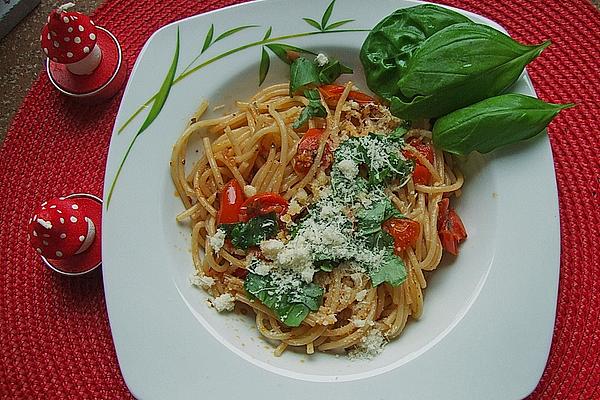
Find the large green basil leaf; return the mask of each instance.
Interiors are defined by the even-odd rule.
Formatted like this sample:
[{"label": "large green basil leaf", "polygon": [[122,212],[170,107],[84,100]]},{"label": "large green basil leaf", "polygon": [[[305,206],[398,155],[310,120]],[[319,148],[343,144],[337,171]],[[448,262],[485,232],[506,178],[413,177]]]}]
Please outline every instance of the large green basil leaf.
[{"label": "large green basil leaf", "polygon": [[424,42],[409,60],[403,75],[398,82],[401,92],[391,99],[391,110],[394,115],[407,119],[438,117],[486,98],[500,94],[517,80],[527,64],[539,55],[551,42],[545,42],[539,45],[531,46],[520,44],[508,36],[486,25],[467,23],[451,25],[436,33]]},{"label": "large green basil leaf", "polygon": [[398,81],[402,75],[408,61],[413,54],[427,38],[446,27],[458,23],[471,22],[467,17],[443,7],[431,4],[426,4],[398,10],[382,20],[372,29],[362,46],[360,54],[360,59],[364,68],[368,86],[372,91],[385,98],[391,97],[399,92]]},{"label": "large green basil leaf", "polygon": [[461,155],[466,155],[473,151],[486,153],[503,146],[530,138],[541,132],[562,109],[572,107],[572,104],[555,104],[547,103],[532,97],[518,94],[507,94],[487,99],[439,118],[433,126],[433,142],[436,147],[448,152]]},{"label": "large green basil leaf", "polygon": [[403,216],[387,197],[384,197],[373,204],[371,204],[369,208],[363,208],[356,214],[357,224],[357,233],[362,236],[374,234],[380,231],[382,223],[388,219],[394,217],[401,218]]},{"label": "large green basil leaf", "polygon": [[268,275],[263,276],[249,272],[244,282],[244,289],[251,295],[257,298],[267,307],[272,310],[275,314],[286,326],[293,327],[299,326],[309,313],[311,311],[317,311],[322,303],[323,289],[313,283],[303,283],[289,293],[280,293],[277,288],[271,281]]}]

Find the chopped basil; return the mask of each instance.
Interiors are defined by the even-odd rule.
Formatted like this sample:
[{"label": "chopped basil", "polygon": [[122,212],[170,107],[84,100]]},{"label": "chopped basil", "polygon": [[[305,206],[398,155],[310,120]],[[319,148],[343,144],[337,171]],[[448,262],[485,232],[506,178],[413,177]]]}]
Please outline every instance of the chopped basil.
[{"label": "chopped basil", "polygon": [[340,75],[344,74],[353,73],[352,69],[344,65],[340,61],[330,58],[326,65],[320,66],[314,61],[309,60],[303,57],[299,57],[291,64],[290,71],[290,97],[301,90],[324,84],[328,84],[334,82]]},{"label": "chopped basil", "polygon": [[403,215],[396,208],[388,198],[382,197],[380,200],[373,204],[368,208],[363,208],[358,212],[356,217],[358,222],[357,227],[358,234],[362,236],[371,235],[380,231],[381,231],[381,224],[390,218],[395,217],[401,218]]},{"label": "chopped basil", "polygon": [[314,117],[324,117],[327,115],[327,111],[321,102],[321,98],[318,90],[314,89],[306,90],[304,92],[305,97],[309,100],[309,104],[303,109],[300,115],[297,120],[293,123],[292,128],[297,129],[303,125],[308,122],[308,120]]},{"label": "chopped basil", "polygon": [[314,283],[303,283],[294,288],[282,293],[281,287],[274,284],[269,276],[263,276],[250,272],[247,276],[244,282],[244,287],[249,294],[255,297],[275,313],[278,319],[287,326],[292,327],[298,327],[311,311],[317,311],[322,303],[323,289]]},{"label": "chopped basil", "polygon": [[252,218],[247,222],[243,222],[228,224],[223,224],[218,227],[222,228],[226,233],[226,237],[230,239],[234,247],[239,249],[246,250],[250,247],[259,245],[261,241],[274,237],[278,231],[278,226],[276,214],[270,213],[272,214],[263,215]]}]

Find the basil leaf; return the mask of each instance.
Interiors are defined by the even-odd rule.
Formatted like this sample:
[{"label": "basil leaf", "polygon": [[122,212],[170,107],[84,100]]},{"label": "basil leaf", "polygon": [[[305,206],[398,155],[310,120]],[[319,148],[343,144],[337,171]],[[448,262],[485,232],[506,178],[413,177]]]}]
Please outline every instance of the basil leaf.
[{"label": "basil leaf", "polygon": [[369,272],[373,286],[377,286],[380,284],[385,282],[390,284],[391,286],[396,287],[403,283],[406,280],[407,276],[406,268],[402,259],[394,254],[389,248],[384,257],[383,263],[378,270],[370,271]]},{"label": "basil leaf", "polygon": [[401,90],[391,100],[391,111],[394,115],[407,119],[413,119],[438,117],[486,98],[500,94],[517,80],[527,64],[539,55],[551,42],[547,42],[534,46],[522,45],[503,33],[485,25],[469,23],[463,23],[450,26],[436,33],[426,40],[408,61],[404,73],[397,83]]},{"label": "basil leaf", "polygon": [[388,198],[382,198],[368,208],[364,208],[359,211],[356,216],[357,220],[357,231],[359,235],[370,235],[381,231],[381,224],[390,218],[395,217],[401,218],[403,215],[396,208]]},{"label": "basil leaf", "polygon": [[288,64],[292,64],[293,60],[289,57],[291,53],[296,53],[300,54],[304,53],[307,54],[316,55],[316,54],[308,50],[293,46],[285,44],[277,43],[272,43],[265,46],[270,50],[280,59],[284,62]]},{"label": "basil leaf", "polygon": [[219,227],[223,229],[226,233],[226,237],[230,239],[234,247],[239,249],[246,250],[250,247],[259,245],[264,240],[274,237],[278,231],[277,216],[274,213],[255,217],[245,223],[243,222],[228,224],[221,224]]},{"label": "basil leaf", "polygon": [[300,57],[292,62],[290,69],[290,96],[298,92],[299,90],[304,89],[312,85],[328,84],[333,82],[342,74],[353,73],[352,69],[346,66],[339,61],[332,58],[329,59],[328,63],[322,66],[318,66],[315,62],[302,57]]},{"label": "basil leaf", "polygon": [[244,287],[247,292],[258,299],[267,307],[272,310],[280,321],[290,327],[298,327],[311,311],[317,311],[322,303],[323,289],[312,283],[307,284],[303,283],[298,287],[283,293],[272,282],[268,275],[263,276],[249,272],[244,282]]},{"label": "basil leaf", "polygon": [[309,100],[309,104],[304,108],[296,121],[292,125],[293,129],[298,129],[303,125],[308,122],[308,120],[314,117],[326,117],[327,113],[326,109],[321,102],[321,98],[318,90],[314,89],[304,91],[305,97]]},{"label": "basil leaf", "polygon": [[330,60],[327,64],[321,67],[319,74],[319,84],[329,84],[335,81],[340,75],[345,74],[349,74],[354,73],[352,69],[346,66],[337,60]]},{"label": "basil leaf", "polygon": [[556,104],[546,103],[533,97],[517,94],[507,94],[490,98],[456,111],[438,119],[433,128],[433,142],[436,147],[448,152],[461,155],[466,155],[473,151],[486,153],[503,146],[530,138],[540,133],[562,109],[572,107],[574,104]]},{"label": "basil leaf", "polygon": [[468,18],[454,11],[432,4],[426,4],[397,10],[377,24],[368,35],[362,46],[360,53],[360,59],[365,71],[366,80],[370,89],[382,97],[387,98],[397,94],[400,90],[398,83],[404,72],[407,62],[424,41],[435,33],[451,25],[458,23],[471,22]]},{"label": "basil leaf", "polygon": [[315,63],[303,57],[299,57],[291,64],[290,71],[290,96],[291,96],[300,90],[311,84],[319,84],[319,71]]}]

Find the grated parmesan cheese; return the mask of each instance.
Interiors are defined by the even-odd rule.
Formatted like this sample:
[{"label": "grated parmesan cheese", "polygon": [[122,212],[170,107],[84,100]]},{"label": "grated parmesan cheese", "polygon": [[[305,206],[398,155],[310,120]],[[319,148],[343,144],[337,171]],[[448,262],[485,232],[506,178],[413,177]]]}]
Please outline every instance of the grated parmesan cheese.
[{"label": "grated parmesan cheese", "polygon": [[260,249],[266,259],[270,260],[275,260],[280,251],[284,248],[284,244],[281,240],[271,239],[270,240],[266,240],[260,243]]},{"label": "grated parmesan cheese", "polygon": [[366,359],[368,360],[373,358],[380,354],[383,350],[387,342],[380,330],[373,328],[369,332],[366,336],[364,336],[359,344],[353,349],[348,352],[348,356],[351,360]]},{"label": "grated parmesan cheese", "polygon": [[226,235],[226,232],[220,228],[219,228],[214,235],[208,237],[209,241],[209,244],[215,254],[219,252],[222,247],[223,247]]},{"label": "grated parmesan cheese", "polygon": [[355,295],[356,300],[360,302],[363,301],[368,293],[368,290],[366,289],[364,289],[356,293],[356,297]]},{"label": "grated parmesan cheese", "polygon": [[231,311],[234,309],[235,301],[234,297],[229,293],[225,293],[211,300],[211,302],[214,307],[218,312]]},{"label": "grated parmesan cheese", "polygon": [[196,273],[195,273],[191,275],[190,274],[189,280],[190,284],[197,287],[200,287],[206,290],[213,286],[215,282],[214,278]]},{"label": "grated parmesan cheese", "polygon": [[243,189],[244,193],[246,197],[251,197],[257,194],[257,190],[254,186],[250,185],[245,185]]},{"label": "grated parmesan cheese", "polygon": [[316,56],[315,61],[320,67],[321,67],[325,66],[329,61],[328,57],[325,54],[321,53],[320,53]]},{"label": "grated parmesan cheese", "polygon": [[351,180],[355,178],[358,174],[359,171],[358,166],[355,162],[350,159],[346,159],[337,163],[337,167],[340,171],[345,177],[346,179]]}]

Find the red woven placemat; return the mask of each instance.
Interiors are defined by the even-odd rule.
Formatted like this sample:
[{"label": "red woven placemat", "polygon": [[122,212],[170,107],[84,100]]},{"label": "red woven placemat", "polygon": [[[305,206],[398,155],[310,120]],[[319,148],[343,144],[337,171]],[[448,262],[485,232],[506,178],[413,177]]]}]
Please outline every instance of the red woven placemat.
[{"label": "red woven placemat", "polygon": [[[102,398],[114,399],[131,397],[120,375],[107,318],[100,270],[83,278],[64,278],[44,268],[27,243],[26,224],[32,209],[43,200],[53,196],[84,191],[100,195],[109,140],[120,97],[100,106],[83,106],[61,97],[51,86],[45,74],[40,74],[14,119],[0,153],[0,399]],[[473,11],[499,22],[518,40],[534,44],[550,37],[554,44],[528,69],[540,97],[550,102],[576,102],[578,107],[561,114],[549,128],[559,190],[562,253],[558,311],[552,348],[546,370],[531,399],[600,399],[600,210],[600,13],[586,0],[522,0],[505,2],[493,0],[444,0],[448,4]],[[145,41],[156,29],[175,20],[237,2],[229,0],[111,0],[100,7],[93,16],[96,23],[109,29],[121,39],[125,57],[130,67]]]}]

